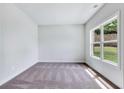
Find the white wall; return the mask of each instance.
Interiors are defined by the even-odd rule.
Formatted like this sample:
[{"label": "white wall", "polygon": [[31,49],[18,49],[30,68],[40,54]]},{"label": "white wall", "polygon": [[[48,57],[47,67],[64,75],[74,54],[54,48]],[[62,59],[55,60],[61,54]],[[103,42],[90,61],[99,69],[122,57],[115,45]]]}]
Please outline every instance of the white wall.
[{"label": "white wall", "polygon": [[[123,58],[124,52],[123,54],[124,48],[124,42],[123,44],[124,36],[124,24],[123,26],[124,22],[124,4],[107,4],[99,11],[87,22],[85,30],[86,30],[85,33],[86,38],[85,42],[86,40],[85,44],[85,48],[86,52],[85,50],[86,55],[87,63],[92,67],[102,74],[107,78],[113,82],[117,85],[122,88],[123,86],[124,88],[123,75],[123,70],[124,62]],[[121,9],[121,15],[120,36],[121,41],[120,44],[121,42],[120,48],[121,46],[121,69],[119,69],[107,63],[102,62],[98,60],[94,59],[90,57],[90,30],[106,20],[113,14],[115,14],[113,13],[119,9],[120,11]]]},{"label": "white wall", "polygon": [[[2,45],[2,47],[0,47],[0,52],[3,54],[3,60],[0,60],[0,84],[4,83],[10,79],[17,75],[29,67],[37,62],[38,62],[38,44],[37,29],[37,25],[26,15],[20,10],[12,4],[0,4],[1,14],[3,14],[3,16],[0,16],[0,19],[2,19],[2,21],[0,21],[0,28],[3,28],[1,29],[0,30],[1,33],[2,31],[2,35],[0,37],[0,46]],[[2,49],[2,53],[1,51]]]},{"label": "white wall", "polygon": [[2,10],[3,8],[1,4],[0,5],[0,14],[1,12],[0,17],[0,71],[1,75],[0,76],[0,80],[4,78],[2,76],[3,74],[3,68],[4,64],[3,51],[3,37],[2,24],[2,17],[3,15]]},{"label": "white wall", "polygon": [[39,41],[39,58],[40,62],[83,62],[84,60],[84,51],[83,53],[84,49],[83,50],[84,42],[83,37],[84,33],[83,35],[84,30],[83,29],[83,25],[58,25],[56,26],[40,26],[38,27]]}]

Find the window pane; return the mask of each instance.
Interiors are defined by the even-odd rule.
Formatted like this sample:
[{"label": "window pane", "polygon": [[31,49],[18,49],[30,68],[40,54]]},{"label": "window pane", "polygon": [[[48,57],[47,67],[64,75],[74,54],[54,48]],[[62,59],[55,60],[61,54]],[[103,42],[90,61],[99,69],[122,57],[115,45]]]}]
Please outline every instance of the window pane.
[{"label": "window pane", "polygon": [[114,19],[114,20],[104,26],[104,41],[113,40],[117,40],[117,19]]},{"label": "window pane", "polygon": [[94,33],[94,40],[95,42],[99,42],[101,37],[100,36],[101,32],[99,28],[95,30]]},{"label": "window pane", "polygon": [[107,60],[114,62],[112,63],[117,63],[118,58],[117,55],[117,43],[105,43],[104,46],[104,59]]},{"label": "window pane", "polygon": [[100,44],[93,44],[93,56],[100,57]]}]

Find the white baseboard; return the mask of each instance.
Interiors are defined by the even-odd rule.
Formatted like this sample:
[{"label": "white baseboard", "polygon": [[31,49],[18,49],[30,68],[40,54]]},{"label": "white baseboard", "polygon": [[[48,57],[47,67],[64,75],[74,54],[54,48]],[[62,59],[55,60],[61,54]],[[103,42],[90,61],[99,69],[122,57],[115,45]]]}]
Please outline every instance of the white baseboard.
[{"label": "white baseboard", "polygon": [[41,63],[86,63],[84,62],[45,62],[41,61],[43,62],[39,61]]},{"label": "white baseboard", "polygon": [[46,63],[44,62],[49,63],[84,63],[84,60],[41,60],[38,62],[41,62]]}]

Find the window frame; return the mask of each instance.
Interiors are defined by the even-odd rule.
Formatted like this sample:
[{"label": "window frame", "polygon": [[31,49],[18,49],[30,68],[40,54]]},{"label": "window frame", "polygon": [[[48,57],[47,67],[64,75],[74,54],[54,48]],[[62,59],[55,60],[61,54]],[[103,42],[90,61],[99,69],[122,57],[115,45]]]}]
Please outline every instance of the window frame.
[{"label": "window frame", "polygon": [[[121,39],[120,34],[120,21],[119,17],[120,19],[119,10],[115,15],[111,17],[106,21],[105,21],[101,24],[94,28],[90,31],[90,55],[91,57],[102,61],[103,62],[114,65],[114,66],[119,67],[120,67],[121,62],[120,61],[121,57],[120,59],[121,55],[120,46],[120,37]],[[104,45],[105,43],[109,43],[110,41],[110,43],[117,42],[117,56],[118,60],[117,58],[117,63],[112,62],[114,61],[106,60],[104,58]],[[117,40],[110,40],[104,41],[104,26],[109,23],[113,21],[115,19],[117,19]],[[93,53],[93,44],[100,44],[100,57],[94,56]],[[100,35],[101,39],[100,42],[94,42],[94,35],[93,34],[96,29],[98,29],[99,28],[101,32],[101,37]]]}]

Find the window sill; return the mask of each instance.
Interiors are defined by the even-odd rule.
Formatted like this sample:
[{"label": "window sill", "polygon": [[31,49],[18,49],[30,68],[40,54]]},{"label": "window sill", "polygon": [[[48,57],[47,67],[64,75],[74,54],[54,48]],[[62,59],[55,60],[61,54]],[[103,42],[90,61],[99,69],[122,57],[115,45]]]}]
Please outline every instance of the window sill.
[{"label": "window sill", "polygon": [[113,63],[112,61],[104,60],[103,60],[98,57],[94,56],[89,56],[92,58],[96,60],[101,61],[101,63],[105,63],[106,64],[114,67],[115,69],[120,70],[121,69],[119,63]]},{"label": "window sill", "polygon": [[91,58],[99,60],[102,60],[100,58],[95,56],[91,56]]},{"label": "window sill", "polygon": [[115,67],[113,68],[117,68],[116,69],[120,70],[120,67],[119,63],[114,63],[111,61],[106,60],[102,60],[102,62]]}]

